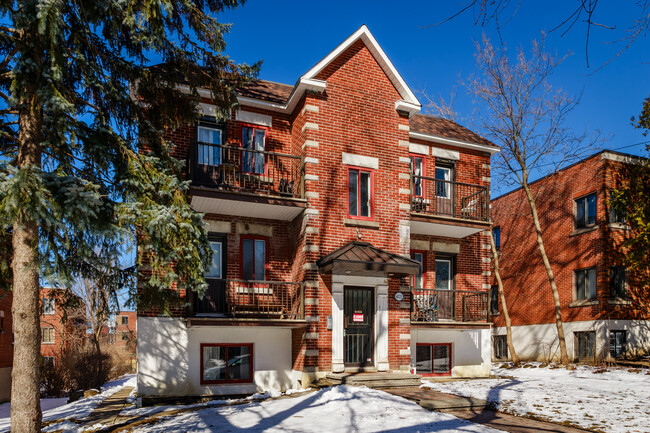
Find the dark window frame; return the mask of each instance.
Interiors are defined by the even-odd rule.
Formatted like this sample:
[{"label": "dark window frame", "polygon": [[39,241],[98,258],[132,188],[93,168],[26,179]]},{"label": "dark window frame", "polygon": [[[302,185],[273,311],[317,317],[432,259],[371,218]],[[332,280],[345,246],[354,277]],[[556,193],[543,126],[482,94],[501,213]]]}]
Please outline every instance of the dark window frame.
[{"label": "dark window frame", "polygon": [[498,285],[491,285],[490,290],[490,314],[493,315],[500,315],[499,302]]},{"label": "dark window frame", "polygon": [[[575,358],[579,361],[595,361],[596,355],[596,335],[595,331],[574,331],[575,344],[574,351]],[[593,352],[591,356],[581,356],[580,338],[591,336],[591,347]]]},{"label": "dark window frame", "polygon": [[121,325],[128,325],[129,323],[129,317],[127,316],[121,316]]},{"label": "dark window frame", "polygon": [[[251,281],[266,281],[268,276],[269,266],[269,240],[270,238],[262,236],[252,235],[240,235],[240,275],[242,280]],[[264,241],[265,245],[265,254],[264,271],[265,273],[264,278],[260,279],[255,274],[253,280],[246,280],[244,277],[244,240],[259,240]],[[255,260],[255,244],[253,241],[253,273],[254,275],[256,261]],[[223,271],[222,276],[223,278]],[[223,249],[223,243],[222,246]]]},{"label": "dark window frame", "polygon": [[[351,219],[371,221],[369,220],[374,220],[375,211],[374,208],[375,170],[361,167],[349,166],[347,170],[346,185],[347,183],[347,217]],[[360,181],[362,172],[369,174],[369,216],[361,215],[360,216],[362,207],[360,197]],[[352,193],[350,182],[350,172],[358,172],[357,183],[356,200],[357,210],[356,208],[357,215],[352,215],[350,205],[350,197]]]},{"label": "dark window frame", "polygon": [[[590,266],[592,267],[583,268],[574,270],[574,277],[573,281],[574,291],[574,301],[583,301],[596,300],[598,296],[598,279],[597,266]],[[589,271],[592,271],[593,269],[594,281],[595,287],[593,297],[589,297],[589,286],[588,279]],[[584,297],[579,297],[580,289],[578,285],[579,273],[584,273]]]},{"label": "dark window frame", "polygon": [[[205,385],[213,385],[239,383],[252,383],[254,380],[254,343],[200,343],[200,366],[199,370],[200,374],[200,384]],[[204,347],[226,347],[226,353],[229,347],[248,347],[250,356],[249,367],[249,379],[234,379],[212,380],[204,380]],[[226,378],[228,375],[228,356],[226,355]]]},{"label": "dark window frame", "polygon": [[[596,192],[592,192],[574,199],[574,221],[575,221],[574,225],[575,229],[589,228],[598,225],[598,198]],[[589,198],[594,197],[594,209],[593,222],[589,222]],[[579,218],[580,211],[582,208],[582,218]]]},{"label": "dark window frame", "polygon": [[[627,349],[627,330],[610,330],[609,337],[609,352],[611,357],[615,359],[625,356]],[[622,351],[619,353],[617,353],[616,346],[616,334],[623,334]],[[611,342],[614,341],[614,344]]]},{"label": "dark window frame", "polygon": [[[416,365],[417,363],[417,347],[430,347],[431,365],[431,372],[425,372],[418,370],[416,373],[423,376],[451,376],[453,367],[453,360],[452,343],[416,343]],[[448,351],[448,359],[449,371],[442,373],[436,373],[433,366],[435,350],[434,349],[435,346],[446,346]]]},{"label": "dark window frame", "polygon": [[[623,266],[610,266],[610,297],[613,299],[623,299],[627,297],[628,273],[627,268]],[[622,277],[619,275],[615,275],[619,272],[622,272]],[[617,285],[620,284],[620,287]]]},{"label": "dark window frame", "polygon": [[[194,136],[197,143],[196,152],[197,152],[196,159],[196,165],[203,165],[212,167],[216,167],[223,163],[223,156],[221,147],[216,148],[219,152],[218,157],[218,164],[214,164],[215,160],[206,162],[205,158],[201,163],[201,150],[200,146],[203,145],[223,146],[226,142],[226,128],[224,123],[216,123],[205,120],[203,120],[196,123],[194,129]],[[199,141],[199,128],[211,129],[220,131],[220,143],[218,144]]]}]

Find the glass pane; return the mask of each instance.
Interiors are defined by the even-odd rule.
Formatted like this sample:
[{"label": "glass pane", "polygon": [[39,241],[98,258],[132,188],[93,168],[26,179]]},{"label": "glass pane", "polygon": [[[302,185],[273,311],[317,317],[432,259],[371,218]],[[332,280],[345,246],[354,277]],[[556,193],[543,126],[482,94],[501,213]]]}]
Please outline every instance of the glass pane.
[{"label": "glass pane", "polygon": [[222,380],[226,379],[226,348],[217,346],[207,346],[203,348],[203,380],[206,381]]},{"label": "glass pane", "polygon": [[499,249],[500,247],[500,227],[495,227],[492,232],[493,233],[493,237],[496,248]]},{"label": "glass pane", "polygon": [[253,249],[254,245],[254,239],[244,239],[242,243],[242,278],[245,280],[254,280],[254,253]]},{"label": "glass pane", "polygon": [[217,129],[202,127],[198,127],[198,140],[199,142],[215,144],[221,144],[221,130]]},{"label": "glass pane", "polygon": [[423,287],[423,269],[424,263],[423,254],[421,253],[411,253],[411,258],[416,261],[420,262],[419,274],[414,276],[413,281],[413,286],[416,288],[422,289]]},{"label": "glass pane", "polygon": [[436,290],[447,290],[451,289],[451,262],[448,260],[436,260]]},{"label": "glass pane", "polygon": [[[254,139],[254,149],[261,152],[265,151],[265,130],[255,130]],[[254,172],[258,174],[263,174],[265,171],[265,158],[263,153],[255,153],[254,158]]]},{"label": "glass pane", "polygon": [[416,348],[416,373],[432,373],[432,365],[431,346],[422,345],[418,345]]},{"label": "glass pane", "polygon": [[589,269],[588,271],[587,269],[588,289],[588,295],[589,299],[595,299],[596,297],[596,269]]},{"label": "glass pane", "polygon": [[349,215],[354,216],[358,216],[358,202],[357,198],[358,192],[358,171],[350,170],[349,173],[349,208]]},{"label": "glass pane", "polygon": [[205,277],[214,278],[222,278],[222,242],[210,242],[211,247],[213,254],[212,259],[212,263],[210,269],[206,272]]},{"label": "glass pane", "polygon": [[433,347],[434,356],[433,367],[433,373],[448,373],[450,369],[449,360],[449,346],[443,345],[437,345]]},{"label": "glass pane", "polygon": [[255,280],[265,280],[266,278],[265,272],[266,258],[266,244],[265,240],[255,240]]},{"label": "glass pane", "polygon": [[587,205],[587,222],[586,220],[587,225],[595,224],[596,220],[596,194],[593,194],[586,197]]},{"label": "glass pane", "polygon": [[[436,182],[436,195],[439,197],[448,198],[450,197],[449,192],[449,184],[446,182]],[[435,178],[439,180],[445,181],[449,181],[451,172],[449,168],[436,167],[435,172]]]},{"label": "glass pane", "polygon": [[575,275],[576,281],[576,299],[579,300],[585,299],[586,294],[585,285],[585,272],[583,271],[576,271]]},{"label": "glass pane", "polygon": [[576,225],[578,228],[585,227],[585,199],[580,199],[576,200]]},{"label": "glass pane", "polygon": [[[242,147],[245,149],[253,149],[253,129],[246,127],[242,127]],[[254,161],[254,155],[250,152],[243,152],[242,159],[242,171],[249,173],[253,171]]]},{"label": "glass pane", "polygon": [[228,357],[227,380],[250,380],[250,368],[251,364],[250,347],[244,346],[234,347],[232,346],[228,348]]},{"label": "glass pane", "polygon": [[361,207],[360,212],[360,216],[370,217],[370,187],[371,189],[370,180],[370,173],[366,172],[360,172],[360,203]]}]

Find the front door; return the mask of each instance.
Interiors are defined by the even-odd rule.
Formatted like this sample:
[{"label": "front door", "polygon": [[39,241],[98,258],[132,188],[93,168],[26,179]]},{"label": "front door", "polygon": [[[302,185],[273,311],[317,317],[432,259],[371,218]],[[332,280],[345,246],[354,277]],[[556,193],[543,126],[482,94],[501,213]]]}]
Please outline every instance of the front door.
[{"label": "front door", "polygon": [[355,367],[369,366],[373,365],[373,315],[374,311],[373,298],[373,289],[369,288],[353,287],[346,287],[344,290],[344,350],[345,356],[344,361],[346,366]]}]

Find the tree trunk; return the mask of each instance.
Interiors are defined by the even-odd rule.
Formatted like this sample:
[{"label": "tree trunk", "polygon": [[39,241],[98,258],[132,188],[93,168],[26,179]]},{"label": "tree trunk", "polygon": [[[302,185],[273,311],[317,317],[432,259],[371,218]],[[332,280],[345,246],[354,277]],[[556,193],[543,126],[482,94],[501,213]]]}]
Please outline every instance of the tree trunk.
[{"label": "tree trunk", "polygon": [[506,330],[506,339],[508,348],[512,362],[517,366],[520,362],[515,350],[515,348],[512,339],[511,322],[506,302],[502,281],[499,270],[499,263],[498,252],[492,235],[492,231],[490,231],[490,243],[493,256],[493,265],[498,287],[498,292],[504,318]]},{"label": "tree trunk", "polygon": [[555,279],[548,257],[546,253],[542,236],[542,231],[537,212],[535,201],[526,181],[521,183],[524,190],[529,204],[535,227],[538,247],[547,275],[550,285],[554,302],[554,311],[559,343],[561,362],[565,365],[569,365],[569,360],[566,347],[566,343],[561,314],[561,309],[559,296]]},{"label": "tree trunk", "polygon": [[[39,432],[41,428],[40,389],[40,346],[39,295],[40,291],[38,255],[39,223],[24,212],[18,220],[14,221],[12,242],[13,250],[12,268],[13,272],[13,304],[12,308],[14,339],[14,354],[12,376],[11,405],[11,432],[16,433],[30,433]],[[40,169],[41,161],[41,153],[40,149],[42,118],[40,108],[32,101],[28,108],[21,109],[18,157],[18,168],[25,168],[30,166]]]}]

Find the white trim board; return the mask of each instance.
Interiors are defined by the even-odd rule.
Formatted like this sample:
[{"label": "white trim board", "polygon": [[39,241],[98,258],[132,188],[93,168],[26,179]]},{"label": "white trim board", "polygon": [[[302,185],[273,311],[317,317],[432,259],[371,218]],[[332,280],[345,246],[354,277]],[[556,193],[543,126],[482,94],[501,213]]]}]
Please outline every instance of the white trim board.
[{"label": "white trim board", "polygon": [[433,135],[410,131],[409,136],[413,138],[431,142],[435,142],[452,145],[457,147],[481,151],[490,153],[492,155],[500,151],[498,148],[481,144],[465,142],[442,137]]}]

